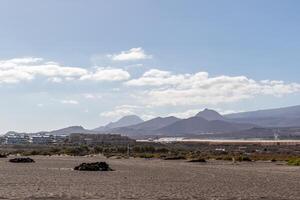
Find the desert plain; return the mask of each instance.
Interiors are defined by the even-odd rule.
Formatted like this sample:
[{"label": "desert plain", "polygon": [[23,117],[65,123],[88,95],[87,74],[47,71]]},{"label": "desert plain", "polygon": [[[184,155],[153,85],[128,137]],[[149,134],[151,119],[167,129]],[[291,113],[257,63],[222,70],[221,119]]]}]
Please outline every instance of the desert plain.
[{"label": "desert plain", "polygon": [[[215,161],[211,160],[205,163],[191,163],[179,160],[173,161],[154,159],[148,159],[134,158],[126,159],[106,158],[99,155],[88,157],[56,156],[32,156],[36,163],[10,163],[7,158],[0,159],[0,199],[30,199],[51,200],[57,199],[68,200],[87,199],[94,200],[99,199],[108,200],[113,199],[120,200],[135,199],[148,200],[152,199],[165,200],[179,200],[198,199],[221,200],[250,199],[291,200],[300,199],[300,167],[296,167],[288,166],[284,163],[280,162],[273,163],[269,162],[249,162],[233,163],[229,161]],[[98,161],[106,161],[115,171],[105,172],[97,172],[73,171],[73,167],[83,162],[95,162]]]}]

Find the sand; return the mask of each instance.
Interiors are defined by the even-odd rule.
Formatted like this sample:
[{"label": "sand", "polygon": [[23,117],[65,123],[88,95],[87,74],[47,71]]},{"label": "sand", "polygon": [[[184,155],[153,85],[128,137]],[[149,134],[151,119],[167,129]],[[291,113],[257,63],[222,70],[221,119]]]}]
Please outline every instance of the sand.
[{"label": "sand", "polygon": [[[282,163],[271,163],[261,162],[236,164],[235,165],[230,162],[218,161],[210,161],[207,163],[189,163],[185,161],[172,161],[137,159],[106,159],[100,156],[92,157],[86,157],[54,156],[50,157],[44,156],[34,156],[36,163],[21,164],[19,163],[9,163],[7,159],[0,159],[0,199],[74,199],[103,199],[107,200],[112,199],[140,199],[144,200],[151,199],[169,200],[200,199],[248,199],[268,199],[272,200],[281,199],[300,199],[300,167],[293,167],[287,166]],[[85,172],[72,170],[73,167],[82,162],[94,162],[97,161],[107,161],[115,171],[109,172]]]}]

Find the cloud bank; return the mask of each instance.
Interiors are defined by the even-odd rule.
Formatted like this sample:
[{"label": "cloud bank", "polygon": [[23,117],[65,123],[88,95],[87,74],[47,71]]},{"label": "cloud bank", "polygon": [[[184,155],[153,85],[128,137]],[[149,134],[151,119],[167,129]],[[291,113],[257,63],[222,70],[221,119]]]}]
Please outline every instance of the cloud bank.
[{"label": "cloud bank", "polygon": [[46,77],[48,81],[58,83],[65,81],[78,80],[103,81],[118,81],[127,80],[130,78],[130,74],[126,71],[122,69],[114,68],[96,68],[96,70],[89,70],[85,68],[79,67],[74,67],[64,66],[59,64],[55,62],[47,62],[40,58],[27,57],[23,58],[18,58],[6,60],[0,60],[0,84],[6,83],[7,84],[18,83],[22,81],[28,81],[36,79],[38,77]]},{"label": "cloud bank", "polygon": [[[73,67],[62,65],[56,62],[49,62],[41,58],[27,57],[4,60],[0,60],[0,85],[9,84],[16,84],[22,82],[44,79],[49,82],[59,85],[69,82],[75,81],[78,83],[89,81],[91,85],[100,82],[116,82],[112,88],[108,88],[111,94],[104,99],[100,89],[94,93],[91,90],[81,91],[80,96],[87,100],[104,100],[111,100],[106,98],[114,97],[117,102],[112,109],[101,113],[100,116],[105,117],[118,117],[126,115],[135,114],[147,115],[152,117],[153,113],[147,111],[154,107],[177,108],[191,107],[191,109],[185,112],[177,112],[173,111],[172,115],[178,116],[184,118],[195,114],[199,108],[195,107],[213,106],[235,102],[262,96],[268,96],[279,97],[300,92],[300,83],[287,83],[283,81],[273,80],[256,80],[243,76],[229,76],[223,75],[211,77],[208,72],[186,73],[177,73],[156,69],[151,69],[138,76],[134,72],[132,76],[126,69],[126,66],[116,68],[112,67],[95,67],[91,68],[81,67]],[[141,47],[123,51],[118,54],[107,55],[113,64],[116,61],[138,61],[152,58],[152,55],[147,55]],[[75,100],[68,100],[69,97],[63,97],[67,99],[59,102],[63,104],[80,104]],[[131,105],[122,105],[126,102],[130,102]]]},{"label": "cloud bank", "polygon": [[122,105],[120,106],[116,106],[113,110],[109,111],[107,111],[100,113],[100,116],[105,117],[120,117],[128,115],[132,115],[136,114],[136,109],[140,108],[138,106],[130,105]]},{"label": "cloud bank", "polygon": [[120,53],[119,54],[107,55],[111,60],[116,61],[135,61],[140,60],[151,59],[152,57],[152,55],[147,55],[144,50],[140,47],[136,48],[131,48],[131,49],[127,51],[123,51]]},{"label": "cloud bank", "polygon": [[256,81],[243,76],[223,76],[210,77],[207,72],[200,72],[193,74],[174,74],[168,71],[162,71],[158,69],[151,69],[143,74],[141,77],[127,81],[125,85],[132,87],[141,87],[145,89],[136,97],[144,103],[144,104],[152,106],[162,106],[171,105],[175,106],[182,105],[180,106],[193,105],[214,105],[224,103],[236,102],[241,100],[263,95],[270,95],[278,97],[289,94],[300,92],[300,84],[296,83],[286,83],[282,81],[272,81],[268,80],[260,81]]}]

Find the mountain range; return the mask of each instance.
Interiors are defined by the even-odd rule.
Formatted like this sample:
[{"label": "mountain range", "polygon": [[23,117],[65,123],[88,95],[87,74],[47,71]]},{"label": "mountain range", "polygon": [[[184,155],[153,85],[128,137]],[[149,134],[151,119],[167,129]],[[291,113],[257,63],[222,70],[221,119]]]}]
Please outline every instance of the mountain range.
[{"label": "mountain range", "polygon": [[290,107],[280,108],[264,110],[261,110],[249,112],[236,113],[223,116],[225,117],[225,118],[236,122],[251,123],[264,127],[291,127],[300,126],[300,106],[292,106]]},{"label": "mountain range", "polygon": [[101,132],[104,131],[108,131],[108,130],[116,128],[121,127],[129,126],[137,124],[144,122],[141,118],[135,115],[130,115],[123,117],[115,122],[111,122],[108,124],[107,125],[98,127],[92,130],[97,132],[99,131]]},{"label": "mountain range", "polygon": [[[135,115],[126,116],[115,122],[90,130],[88,130],[80,126],[74,126],[48,132],[38,132],[41,133],[47,133],[55,135],[68,135],[72,133],[88,133],[92,134],[96,133],[109,134],[120,134],[135,138],[161,137],[166,136],[187,136],[196,137],[219,138],[243,138],[272,137],[276,131],[285,136],[293,136],[300,137],[300,110],[300,106],[293,106],[291,107],[263,110],[222,115],[215,111],[214,110],[206,109],[187,119],[182,119],[171,116],[169,117],[159,117],[145,121]],[[8,132],[12,134],[16,132]]]}]

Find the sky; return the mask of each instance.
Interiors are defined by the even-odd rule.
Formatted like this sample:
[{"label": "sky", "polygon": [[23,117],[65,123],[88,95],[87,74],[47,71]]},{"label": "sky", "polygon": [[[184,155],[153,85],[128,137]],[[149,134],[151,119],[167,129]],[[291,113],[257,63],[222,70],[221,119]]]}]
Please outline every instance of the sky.
[{"label": "sky", "polygon": [[26,132],[57,129],[73,125],[81,125],[87,128],[94,128],[127,115],[136,114],[146,120],[159,116],[174,116],[186,118],[195,114],[205,108],[215,109],[223,114],[237,112],[296,105],[300,104],[300,55],[300,2],[296,0],[245,0],[177,0],[112,0],[108,1],[94,0],[29,0],[25,1],[3,0],[0,5],[0,134],[12,130]]}]

